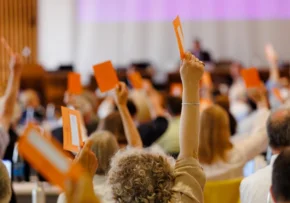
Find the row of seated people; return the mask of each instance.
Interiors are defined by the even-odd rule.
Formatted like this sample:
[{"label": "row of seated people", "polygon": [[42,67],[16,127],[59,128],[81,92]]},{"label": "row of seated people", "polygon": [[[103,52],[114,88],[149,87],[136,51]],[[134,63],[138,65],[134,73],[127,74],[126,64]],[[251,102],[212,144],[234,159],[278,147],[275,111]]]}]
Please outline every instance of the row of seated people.
[{"label": "row of seated people", "polygon": [[[188,54],[181,68],[181,74],[183,85],[183,92],[182,97],[170,97],[164,102],[158,92],[150,85],[144,92],[132,92],[132,99],[127,101],[127,89],[123,83],[119,84],[113,95],[106,95],[100,106],[92,95],[65,95],[64,99],[67,106],[77,109],[82,113],[84,126],[83,131],[84,140],[90,140],[91,149],[97,157],[99,165],[93,180],[96,194],[105,201],[109,193],[116,202],[167,202],[176,198],[183,202],[203,202],[203,196],[202,192],[205,182],[204,173],[208,181],[219,180],[227,180],[244,177],[243,169],[246,163],[265,151],[269,143],[274,154],[278,154],[289,145],[288,139],[289,112],[286,107],[271,114],[266,88],[262,87],[247,90],[244,86],[247,99],[239,97],[235,100],[224,95],[211,95],[210,87],[204,87],[206,94],[210,93],[210,103],[204,108],[199,108],[199,94],[198,83],[203,71],[203,64],[190,54]],[[4,138],[10,127],[10,142],[3,155],[4,159],[12,159],[11,155],[17,138],[18,125],[18,119],[12,119],[11,106],[15,101],[19,85],[16,78],[12,78],[12,86],[8,84],[7,93],[3,99],[3,109],[1,117]],[[259,184],[262,180],[252,181],[259,186],[248,184],[247,179],[242,183],[241,192],[242,201],[249,202],[261,202],[253,200],[242,200],[255,195],[266,200],[272,181],[262,185],[266,190],[258,194],[255,190],[260,190]],[[62,127],[61,119],[57,119],[53,122],[44,121],[40,118],[33,116],[35,122],[39,121],[52,136],[62,142]],[[28,98],[23,99],[27,107],[35,109],[33,115],[42,115],[38,99],[30,91]],[[282,192],[274,187],[273,192],[275,200],[286,198]],[[231,112],[239,107],[248,111]],[[247,102],[249,98],[253,104],[252,110]],[[61,195],[58,201],[63,203],[65,196]],[[271,181],[271,169],[266,175]],[[130,148],[142,148],[149,147],[145,150],[136,150]],[[28,108],[26,109],[24,118],[29,114]],[[165,154],[177,159],[168,159]],[[287,158],[287,150],[282,155]],[[270,82],[274,85],[274,76]],[[111,191],[106,190],[107,183]],[[277,177],[278,184],[282,181]],[[248,189],[251,185],[255,189]],[[166,109],[162,103],[166,103]],[[282,164],[285,164],[282,156]],[[9,106],[6,101],[10,101]],[[7,120],[7,115],[11,116]]]}]

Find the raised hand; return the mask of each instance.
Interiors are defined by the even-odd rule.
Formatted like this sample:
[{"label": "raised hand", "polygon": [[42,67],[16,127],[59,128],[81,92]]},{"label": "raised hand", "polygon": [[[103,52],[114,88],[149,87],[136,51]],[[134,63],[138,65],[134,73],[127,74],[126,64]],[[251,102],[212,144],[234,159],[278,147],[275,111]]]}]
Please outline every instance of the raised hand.
[{"label": "raised hand", "polygon": [[204,64],[198,59],[189,52],[185,52],[185,57],[183,61],[181,66],[180,71],[182,82],[184,86],[191,85],[198,85],[198,84],[201,79],[204,72]]},{"label": "raised hand", "polygon": [[269,63],[274,64],[277,62],[278,58],[276,53],[272,45],[271,44],[267,44],[265,47],[265,51],[266,57]]},{"label": "raised hand", "polygon": [[93,177],[98,167],[98,161],[95,155],[91,150],[91,146],[92,146],[93,142],[92,140],[88,139],[85,144],[84,146],[76,157],[74,161],[75,162],[79,163],[89,174]]},{"label": "raised hand", "polygon": [[121,82],[118,82],[120,83],[116,86],[114,94],[114,99],[116,103],[117,106],[122,106],[127,105],[128,95],[128,90],[125,83]]}]

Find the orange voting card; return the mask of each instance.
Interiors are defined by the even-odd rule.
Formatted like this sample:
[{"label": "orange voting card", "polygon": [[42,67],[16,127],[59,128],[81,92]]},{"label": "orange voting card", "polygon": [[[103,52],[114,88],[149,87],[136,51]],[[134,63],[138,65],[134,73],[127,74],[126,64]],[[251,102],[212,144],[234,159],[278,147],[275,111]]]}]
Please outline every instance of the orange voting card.
[{"label": "orange voting card", "polygon": [[19,139],[18,149],[21,156],[22,156],[39,172],[49,181],[53,184],[57,185],[64,190],[64,185],[67,178],[77,180],[82,172],[82,168],[81,166],[71,162],[62,151],[61,146],[55,141],[50,140],[44,136],[40,135],[39,129],[36,125],[29,124],[25,130],[23,135]]},{"label": "orange voting card", "polygon": [[68,91],[70,94],[74,94],[77,95],[82,93],[81,76],[79,73],[70,72],[68,75],[68,83],[67,85]]},{"label": "orange voting card", "polygon": [[118,78],[115,70],[111,62],[112,61],[107,61],[100,64],[94,65],[93,67],[96,80],[98,84],[98,86],[101,92],[105,92],[114,89],[118,83]]},{"label": "orange voting card", "polygon": [[142,77],[140,73],[135,71],[131,71],[133,72],[129,72],[128,75],[128,79],[129,79],[131,84],[133,88],[138,89],[142,89],[143,87],[143,81]]},{"label": "orange voting card", "polygon": [[246,69],[242,70],[242,76],[244,80],[246,87],[249,88],[260,87],[261,83],[261,81],[259,75],[259,74],[256,68],[248,68],[250,69]]},{"label": "orange voting card", "polygon": [[182,38],[184,38],[181,24],[179,16],[178,16],[173,20],[173,24],[177,40],[179,50],[180,54],[180,58],[183,59],[184,57],[185,52],[184,51],[184,41],[183,43],[184,39]]},{"label": "orange voting card", "polygon": [[180,97],[182,96],[182,84],[180,83],[172,83],[170,86],[170,94],[171,96]]},{"label": "orange voting card", "polygon": [[272,91],[273,95],[275,96],[277,100],[283,103],[284,100],[283,99],[281,95],[281,93],[279,89],[277,88],[273,88]]},{"label": "orange voting card", "polygon": [[80,111],[70,109],[65,107],[61,107],[63,124],[63,148],[66,150],[77,153],[82,146],[83,144],[81,132],[81,116],[79,112]]}]

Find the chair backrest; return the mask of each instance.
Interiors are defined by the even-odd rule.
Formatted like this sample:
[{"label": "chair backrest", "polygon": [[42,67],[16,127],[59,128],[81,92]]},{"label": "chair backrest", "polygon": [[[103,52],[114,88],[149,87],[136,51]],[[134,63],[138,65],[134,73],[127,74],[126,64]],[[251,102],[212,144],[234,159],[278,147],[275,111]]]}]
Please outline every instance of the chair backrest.
[{"label": "chair backrest", "polygon": [[242,178],[238,178],[238,179],[227,180],[221,181],[210,181],[206,183],[204,191],[204,203],[220,203],[218,202],[227,203],[237,203],[240,201],[239,188]]}]

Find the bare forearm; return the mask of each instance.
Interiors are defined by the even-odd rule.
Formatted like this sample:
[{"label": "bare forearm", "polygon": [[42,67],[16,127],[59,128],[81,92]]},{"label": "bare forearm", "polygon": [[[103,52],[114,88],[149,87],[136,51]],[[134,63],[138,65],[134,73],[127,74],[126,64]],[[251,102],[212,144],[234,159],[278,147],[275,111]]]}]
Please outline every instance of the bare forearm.
[{"label": "bare forearm", "polygon": [[198,84],[192,84],[194,85],[184,86],[183,93],[183,102],[181,115],[180,128],[180,153],[179,158],[181,158],[192,157],[197,158],[199,134],[199,105],[195,105],[200,102],[199,101]]},{"label": "bare forearm", "polygon": [[269,66],[270,65],[271,66],[270,73],[270,80],[274,82],[277,82],[279,80],[280,76],[280,74],[277,62],[270,62]]},{"label": "bare forearm", "polygon": [[142,148],[143,146],[141,138],[136,126],[132,118],[126,105],[118,105],[118,107],[122,120],[123,125],[124,127],[126,138],[127,140],[129,145],[133,147]]},{"label": "bare forearm", "polygon": [[16,101],[20,85],[20,81],[21,75],[20,73],[11,71],[10,77],[9,78],[7,87],[5,93],[3,97],[3,104],[1,113],[0,118],[1,125],[3,126],[6,131],[8,130],[10,125],[11,119],[13,115],[14,108]]}]

